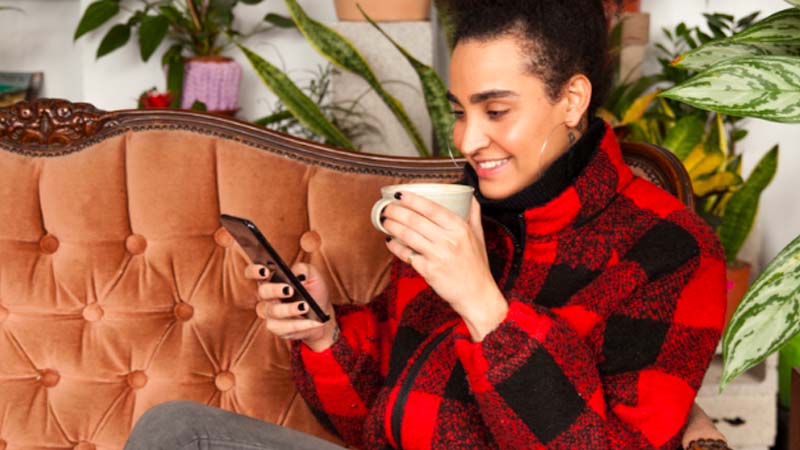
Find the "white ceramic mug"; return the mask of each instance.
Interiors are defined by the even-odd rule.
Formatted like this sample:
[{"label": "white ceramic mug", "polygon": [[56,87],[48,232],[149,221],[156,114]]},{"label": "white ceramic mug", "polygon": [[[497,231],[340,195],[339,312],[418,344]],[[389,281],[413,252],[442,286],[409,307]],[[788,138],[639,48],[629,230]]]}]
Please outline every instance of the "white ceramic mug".
[{"label": "white ceramic mug", "polygon": [[382,198],[375,203],[371,212],[371,220],[374,227],[386,235],[390,234],[382,225],[380,219],[384,208],[391,203],[397,201],[394,196],[397,191],[410,192],[426,198],[439,204],[461,217],[466,221],[469,217],[471,203],[474,192],[474,187],[455,184],[433,183],[418,183],[414,184],[400,184],[381,187]]}]

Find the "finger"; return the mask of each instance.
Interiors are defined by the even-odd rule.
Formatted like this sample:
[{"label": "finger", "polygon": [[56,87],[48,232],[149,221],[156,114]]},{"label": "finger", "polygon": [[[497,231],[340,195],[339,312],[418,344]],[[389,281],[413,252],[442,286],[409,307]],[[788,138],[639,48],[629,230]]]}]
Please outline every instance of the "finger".
[{"label": "finger", "polygon": [[268,268],[262,265],[254,264],[246,266],[244,274],[246,279],[261,280],[267,280],[272,275]]},{"label": "finger", "polygon": [[274,320],[267,320],[266,325],[267,329],[274,334],[281,337],[288,336],[294,336],[290,338],[294,338],[304,333],[318,329],[324,326],[326,324],[308,319],[275,320]]},{"label": "finger", "polygon": [[291,269],[292,271],[301,283],[305,284],[305,282],[311,278],[315,278],[316,272],[314,268],[310,264],[299,262],[292,266]]},{"label": "finger", "polygon": [[387,242],[387,246],[391,253],[393,253],[396,257],[412,267],[419,272],[422,264],[424,264],[425,256],[400,243],[397,239],[393,239]]},{"label": "finger", "polygon": [[[454,239],[448,235],[448,229],[440,226],[433,222],[428,218],[414,210],[399,204],[392,204],[387,207],[385,215],[386,219],[383,223],[384,228],[393,235],[405,241],[399,234],[395,234],[391,229],[391,225],[387,225],[394,221],[416,232],[431,244],[437,245],[446,242],[452,245],[455,244]],[[412,245],[419,253],[426,251],[413,245]],[[426,245],[423,241],[418,245]],[[410,239],[407,243],[411,243]]]},{"label": "finger", "polygon": [[[404,224],[387,218],[383,225],[393,238],[397,245],[403,245],[409,248],[418,253],[425,254],[433,254],[435,246],[430,240],[423,236],[416,230]],[[440,229],[440,233],[445,231]],[[402,241],[402,244],[396,241]]]},{"label": "finger", "polygon": [[309,307],[305,301],[300,301],[289,303],[273,302],[267,303],[266,314],[268,319],[292,319],[303,315],[304,314],[308,313]]},{"label": "finger", "polygon": [[281,283],[262,283],[258,288],[258,294],[261,299],[276,299],[291,298],[294,293],[293,288],[287,284]]},{"label": "finger", "polygon": [[438,226],[447,229],[452,229],[453,225],[459,221],[464,221],[459,216],[437,203],[424,197],[417,195],[411,192],[402,192],[399,204],[413,210]]}]

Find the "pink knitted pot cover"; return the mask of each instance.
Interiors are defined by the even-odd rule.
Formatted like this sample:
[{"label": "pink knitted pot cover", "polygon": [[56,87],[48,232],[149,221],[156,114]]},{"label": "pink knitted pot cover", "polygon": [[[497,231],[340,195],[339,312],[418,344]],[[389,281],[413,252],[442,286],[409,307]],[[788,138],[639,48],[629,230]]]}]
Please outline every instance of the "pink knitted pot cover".
[{"label": "pink knitted pot cover", "polygon": [[238,106],[238,99],[242,72],[242,68],[237,62],[232,60],[218,61],[188,60],[185,65],[183,93],[181,107],[188,110],[196,100],[204,103],[209,111],[221,111],[236,110]]}]

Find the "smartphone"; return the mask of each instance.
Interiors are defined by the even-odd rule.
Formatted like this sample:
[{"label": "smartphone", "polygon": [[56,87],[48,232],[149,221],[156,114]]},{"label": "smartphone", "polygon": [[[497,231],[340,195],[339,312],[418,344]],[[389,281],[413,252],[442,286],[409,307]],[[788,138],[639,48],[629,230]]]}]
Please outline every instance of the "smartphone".
[{"label": "smartphone", "polygon": [[288,303],[304,300],[311,310],[307,313],[308,318],[325,323],[331,318],[322,309],[292,272],[289,267],[269,243],[265,237],[253,223],[247,219],[224,214],[219,217],[222,224],[230,233],[253,263],[266,266],[270,271],[270,282],[279,283],[285,283],[293,287],[294,295],[290,298],[282,298],[281,302]]}]

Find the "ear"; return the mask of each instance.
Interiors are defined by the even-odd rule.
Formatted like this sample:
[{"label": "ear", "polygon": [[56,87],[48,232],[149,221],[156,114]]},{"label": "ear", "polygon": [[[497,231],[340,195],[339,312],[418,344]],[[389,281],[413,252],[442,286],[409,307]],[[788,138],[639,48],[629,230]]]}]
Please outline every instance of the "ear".
[{"label": "ear", "polygon": [[592,85],[590,80],[583,74],[576,74],[566,83],[563,93],[563,98],[566,102],[565,121],[566,125],[571,128],[576,128],[588,109],[592,96]]}]

